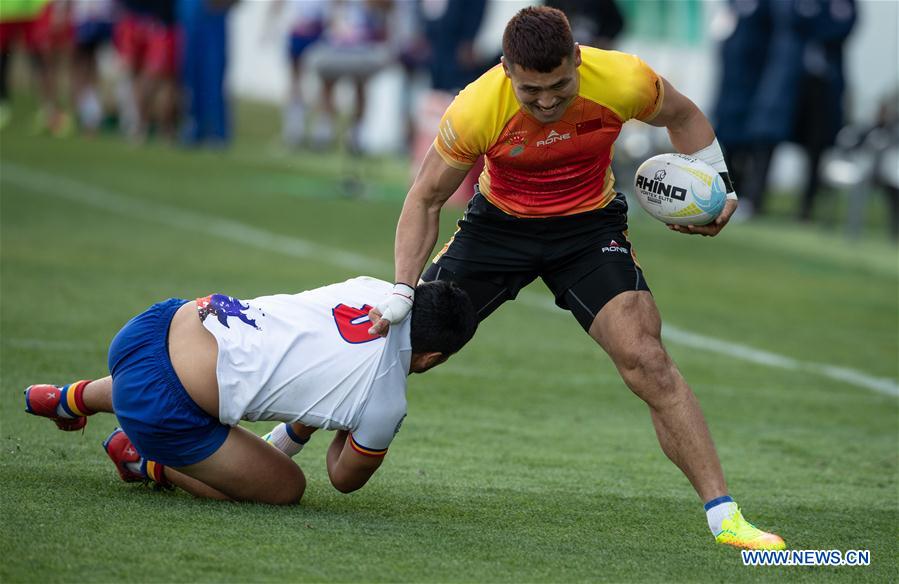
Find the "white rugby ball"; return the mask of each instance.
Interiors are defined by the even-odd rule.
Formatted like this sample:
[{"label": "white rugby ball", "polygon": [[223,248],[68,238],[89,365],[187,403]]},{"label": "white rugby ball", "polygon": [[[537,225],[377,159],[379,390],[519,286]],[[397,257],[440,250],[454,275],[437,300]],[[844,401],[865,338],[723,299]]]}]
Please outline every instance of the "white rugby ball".
[{"label": "white rugby ball", "polygon": [[726,191],[723,179],[711,166],[699,159],[679,153],[668,153],[655,156],[642,163],[636,172],[634,181],[637,200],[647,213],[666,224],[687,225],[705,225],[715,220],[723,209],[726,201]]}]

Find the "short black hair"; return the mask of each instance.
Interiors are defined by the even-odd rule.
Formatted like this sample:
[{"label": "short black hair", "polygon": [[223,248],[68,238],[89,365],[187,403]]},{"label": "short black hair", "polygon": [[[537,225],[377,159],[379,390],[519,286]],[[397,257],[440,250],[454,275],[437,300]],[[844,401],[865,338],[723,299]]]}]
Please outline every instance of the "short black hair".
[{"label": "short black hair", "polygon": [[434,281],[420,284],[416,289],[411,314],[411,344],[413,353],[438,352],[448,355],[458,352],[474,335],[478,322],[475,310],[467,293],[456,284],[449,281]]},{"label": "short black hair", "polygon": [[515,64],[524,69],[545,73],[551,72],[562,64],[564,60],[574,55],[575,46],[569,22],[564,13],[557,9],[544,6],[522,8],[507,24],[503,36],[502,47],[505,60],[511,64]]}]

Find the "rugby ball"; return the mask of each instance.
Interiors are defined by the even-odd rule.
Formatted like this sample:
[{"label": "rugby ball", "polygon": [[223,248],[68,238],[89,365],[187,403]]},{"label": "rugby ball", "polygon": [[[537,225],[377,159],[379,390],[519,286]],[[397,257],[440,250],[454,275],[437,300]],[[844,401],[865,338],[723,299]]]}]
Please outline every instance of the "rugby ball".
[{"label": "rugby ball", "polygon": [[634,182],[636,198],[643,209],[653,217],[667,224],[686,225],[705,225],[715,220],[724,208],[726,200],[726,190],[723,179],[711,166],[699,159],[679,153],[668,153],[655,156],[642,163],[636,171]]}]

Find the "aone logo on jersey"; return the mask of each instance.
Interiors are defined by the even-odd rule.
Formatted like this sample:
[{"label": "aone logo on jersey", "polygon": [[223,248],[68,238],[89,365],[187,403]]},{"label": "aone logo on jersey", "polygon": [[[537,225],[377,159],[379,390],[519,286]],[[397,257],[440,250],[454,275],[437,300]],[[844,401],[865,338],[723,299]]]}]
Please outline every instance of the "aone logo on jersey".
[{"label": "aone logo on jersey", "polygon": [[556,130],[552,130],[545,140],[537,141],[536,146],[538,147],[551,144],[572,138],[570,133],[559,134]]},{"label": "aone logo on jersey", "polygon": [[672,199],[684,201],[687,193],[686,189],[665,183],[666,174],[665,170],[659,170],[654,173],[653,179],[638,173],[635,181],[636,185],[647,197],[647,202],[658,204],[662,203],[664,199]]},{"label": "aone logo on jersey", "polygon": [[601,248],[601,253],[621,253],[628,254],[629,250],[624,246],[620,245],[616,240],[611,240],[609,244]]}]

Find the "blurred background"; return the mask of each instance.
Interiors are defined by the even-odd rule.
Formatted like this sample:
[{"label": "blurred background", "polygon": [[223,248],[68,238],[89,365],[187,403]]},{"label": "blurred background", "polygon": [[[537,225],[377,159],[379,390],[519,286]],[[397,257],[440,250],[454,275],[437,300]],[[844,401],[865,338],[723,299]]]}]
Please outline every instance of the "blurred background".
[{"label": "blurred background", "polygon": [[[163,143],[175,148],[227,148],[251,143],[253,153],[278,158],[300,157],[337,166],[336,196],[364,196],[375,191],[362,158],[383,160],[376,165],[410,177],[434,136],[441,113],[461,87],[498,62],[502,29],[508,18],[528,2],[509,0],[1,0],[0,5],[0,129],[3,149],[16,148],[7,127],[26,124],[29,132],[64,139],[117,134],[128,144]],[[865,231],[899,238],[899,64],[899,3],[891,0],[559,0],[551,3],[567,12],[579,43],[637,53],[711,116],[742,198],[738,220],[774,216],[813,224],[857,238]],[[646,157],[671,148],[663,131],[628,123],[615,153],[620,188],[628,192],[634,168]],[[453,202],[464,203],[478,168]]]}]

